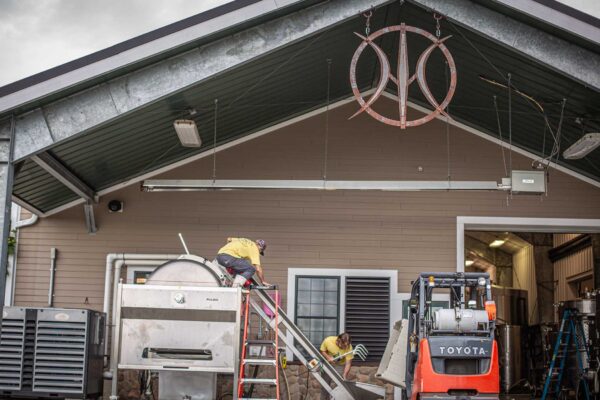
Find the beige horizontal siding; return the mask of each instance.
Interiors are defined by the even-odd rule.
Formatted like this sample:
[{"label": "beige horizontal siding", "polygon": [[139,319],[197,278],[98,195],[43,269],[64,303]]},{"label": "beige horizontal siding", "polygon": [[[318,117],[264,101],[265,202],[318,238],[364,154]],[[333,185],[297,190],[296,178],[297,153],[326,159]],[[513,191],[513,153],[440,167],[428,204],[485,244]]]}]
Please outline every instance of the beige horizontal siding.
[{"label": "beige horizontal siding", "polygon": [[[86,234],[82,206],[75,207],[22,230],[17,277],[16,304],[42,305],[46,303],[49,274],[49,248],[58,248],[55,305],[60,306],[102,308],[105,255],[112,252],[163,253],[182,252],[176,233],[182,232],[192,252],[211,258],[229,235],[267,239],[268,250],[263,262],[268,279],[287,289],[287,268],[316,268],[395,269],[399,271],[399,289],[406,292],[417,274],[424,270],[453,271],[456,263],[456,216],[486,216],[600,218],[600,190],[552,169],[548,196],[514,196],[507,201],[506,193],[491,192],[247,191],[158,193],[142,193],[136,184],[107,196],[94,208],[99,232],[95,235]],[[438,121],[404,131],[381,124],[364,115],[347,121],[357,106],[353,104],[331,111],[327,179],[426,180],[445,180],[447,176],[445,124]],[[217,177],[244,179],[321,179],[324,158],[324,116],[320,115],[219,153],[217,159]],[[471,134],[450,128],[451,177],[456,180],[500,180],[504,173],[500,148]],[[212,161],[210,157],[174,170],[161,177],[206,179],[212,177]],[[124,213],[109,214],[106,210],[106,204],[111,198],[125,201]],[[530,169],[531,161],[513,153],[513,168]],[[394,104],[382,105],[382,112],[395,112]]]}]

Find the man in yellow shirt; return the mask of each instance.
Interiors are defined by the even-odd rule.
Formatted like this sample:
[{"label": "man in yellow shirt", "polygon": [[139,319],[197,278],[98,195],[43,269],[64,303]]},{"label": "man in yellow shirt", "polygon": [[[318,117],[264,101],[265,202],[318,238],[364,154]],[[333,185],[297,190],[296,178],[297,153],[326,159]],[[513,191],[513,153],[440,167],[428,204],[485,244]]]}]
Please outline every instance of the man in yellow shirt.
[{"label": "man in yellow shirt", "polygon": [[[324,339],[320,347],[320,351],[327,361],[333,364],[336,369],[346,381],[350,370],[353,357],[352,353],[346,355],[334,361],[334,359],[352,351],[351,338],[349,334],[344,332],[337,336],[331,336]],[[329,395],[323,387],[321,393],[321,400],[328,399]],[[324,379],[329,385],[331,381],[325,374]]]},{"label": "man in yellow shirt", "polygon": [[260,255],[263,255],[266,248],[266,242],[261,239],[254,241],[244,238],[227,238],[228,243],[218,251],[217,260],[221,265],[234,271],[235,275],[233,286],[243,286],[256,272],[264,285],[270,285],[265,280],[263,270],[260,263]]}]

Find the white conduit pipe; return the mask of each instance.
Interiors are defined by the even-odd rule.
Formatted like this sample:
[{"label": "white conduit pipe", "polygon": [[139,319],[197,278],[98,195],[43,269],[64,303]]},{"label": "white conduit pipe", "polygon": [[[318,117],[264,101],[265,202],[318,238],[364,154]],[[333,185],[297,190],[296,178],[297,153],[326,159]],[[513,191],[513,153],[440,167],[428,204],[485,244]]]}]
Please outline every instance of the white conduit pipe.
[{"label": "white conduit pipe", "polygon": [[[116,293],[116,287],[119,282],[121,271],[123,265],[160,265],[166,261],[179,258],[180,254],[145,254],[123,253],[109,253],[106,259],[105,281],[103,305],[103,311],[106,315],[105,332],[105,366],[107,366],[107,359],[109,354],[108,339],[110,336],[110,327],[114,319],[111,318],[111,296],[114,304]],[[114,280],[113,277],[113,268],[114,270]]]}]

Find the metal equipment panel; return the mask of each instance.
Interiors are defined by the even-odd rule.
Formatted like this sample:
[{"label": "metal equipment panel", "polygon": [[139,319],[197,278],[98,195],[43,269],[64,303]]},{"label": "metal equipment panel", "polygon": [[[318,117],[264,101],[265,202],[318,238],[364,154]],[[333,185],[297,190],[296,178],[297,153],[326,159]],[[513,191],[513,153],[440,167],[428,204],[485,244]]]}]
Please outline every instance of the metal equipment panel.
[{"label": "metal equipment panel", "polygon": [[46,309],[38,311],[37,318],[35,349],[35,358],[33,380],[33,391],[40,391],[68,393],[83,393],[86,360],[87,310],[74,310],[70,311]]},{"label": "metal equipment panel", "polygon": [[512,193],[527,193],[540,194],[545,193],[546,188],[545,171],[521,171],[513,170],[511,175]]},{"label": "metal equipment panel", "polygon": [[236,288],[144,285],[120,285],[120,310],[117,322],[120,326],[120,346],[118,367],[126,369],[203,371],[210,372],[233,373],[237,366],[239,339],[239,315],[241,300],[241,290]]}]

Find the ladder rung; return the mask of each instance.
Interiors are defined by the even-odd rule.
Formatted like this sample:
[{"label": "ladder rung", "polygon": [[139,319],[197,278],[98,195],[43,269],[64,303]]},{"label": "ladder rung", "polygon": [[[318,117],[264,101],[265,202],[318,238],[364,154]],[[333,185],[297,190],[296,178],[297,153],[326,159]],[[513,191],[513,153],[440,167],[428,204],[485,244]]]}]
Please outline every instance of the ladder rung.
[{"label": "ladder rung", "polygon": [[274,359],[245,359],[244,358],[243,363],[249,365],[276,365],[276,360]]},{"label": "ladder rung", "polygon": [[272,340],[266,340],[252,339],[248,339],[246,342],[247,345],[275,345],[275,342]]},{"label": "ladder rung", "polygon": [[241,381],[245,384],[261,384],[276,385],[277,383],[276,379],[258,378],[242,378]]},{"label": "ladder rung", "polygon": [[250,289],[263,290],[276,290],[278,289],[277,285],[265,286],[253,284],[253,285],[250,286]]}]

